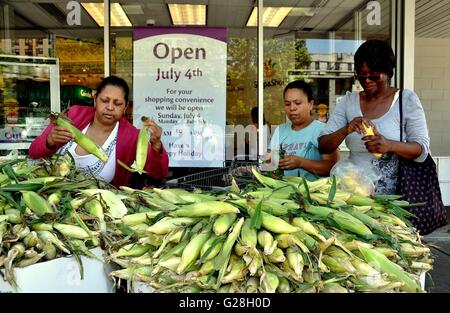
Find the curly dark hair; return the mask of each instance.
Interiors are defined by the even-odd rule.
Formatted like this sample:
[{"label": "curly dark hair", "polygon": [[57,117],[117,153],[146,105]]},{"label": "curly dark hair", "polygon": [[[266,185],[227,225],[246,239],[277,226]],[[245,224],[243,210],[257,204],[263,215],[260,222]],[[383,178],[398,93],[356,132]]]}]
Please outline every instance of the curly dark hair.
[{"label": "curly dark hair", "polygon": [[396,58],[394,53],[391,47],[387,42],[379,40],[369,40],[364,43],[360,46],[355,54],[354,58],[355,64],[355,70],[357,71],[361,69],[364,63],[373,71],[377,71],[388,74],[392,78],[396,64]]},{"label": "curly dark hair", "polygon": [[118,87],[122,89],[124,93],[124,98],[126,102],[127,103],[128,103],[129,93],[129,89],[128,85],[125,80],[117,76],[112,75],[103,79],[96,89],[96,93],[97,95],[101,93],[101,92],[106,86],[110,85]]}]

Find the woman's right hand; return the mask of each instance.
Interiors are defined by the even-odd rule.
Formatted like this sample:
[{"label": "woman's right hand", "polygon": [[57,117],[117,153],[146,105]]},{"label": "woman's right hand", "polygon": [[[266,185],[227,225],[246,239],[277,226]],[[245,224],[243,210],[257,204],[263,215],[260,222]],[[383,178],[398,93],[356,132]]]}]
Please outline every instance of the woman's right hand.
[{"label": "woman's right hand", "polygon": [[65,127],[61,126],[57,126],[55,125],[47,137],[46,141],[48,149],[49,148],[54,148],[56,145],[65,144],[70,141],[74,139],[74,137],[70,131]]},{"label": "woman's right hand", "polygon": [[371,120],[363,117],[355,117],[347,126],[347,135],[348,135],[356,131],[358,133],[362,135],[364,130],[362,125],[363,121],[367,126],[373,126],[374,128],[374,125]]}]

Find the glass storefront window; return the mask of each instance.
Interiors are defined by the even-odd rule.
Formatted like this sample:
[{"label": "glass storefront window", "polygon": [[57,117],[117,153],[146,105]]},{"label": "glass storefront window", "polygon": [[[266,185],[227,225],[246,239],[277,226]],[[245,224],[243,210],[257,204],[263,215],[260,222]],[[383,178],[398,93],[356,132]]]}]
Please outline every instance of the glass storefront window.
[{"label": "glass storefront window", "polygon": [[49,113],[60,108],[53,106],[57,101],[57,91],[55,90],[58,80],[58,60],[53,58],[23,57],[0,55],[0,150],[21,149],[27,149],[32,140],[41,133],[43,129],[48,123],[46,119]]},{"label": "glass storefront window", "polygon": [[[264,8],[293,6],[277,27],[264,27],[264,41],[262,45],[264,52],[263,68],[264,76],[264,112],[266,122],[274,126],[282,123],[286,120],[283,109],[282,92],[287,83],[296,79],[304,79],[313,85],[316,102],[315,112],[318,119],[325,121],[336,103],[348,91],[358,90],[352,75],[354,70],[353,55],[359,45],[366,39],[381,39],[394,42],[396,38],[391,34],[393,1],[383,0],[370,2],[359,0],[349,2],[342,6],[335,2],[317,0],[309,2],[265,0]],[[87,1],[78,2],[79,6],[68,7],[65,0],[45,1],[10,0],[2,3],[0,18],[1,29],[0,38],[1,54],[58,58],[59,65],[60,108],[64,109],[75,104],[92,105],[92,94],[104,75],[104,43],[101,10],[97,21],[88,13],[93,10],[86,6]],[[258,106],[257,57],[258,51],[257,28],[246,24],[257,2],[232,0],[224,2],[210,1],[206,4],[205,27],[226,27],[228,35],[227,49],[226,116],[227,124],[245,127],[252,124],[251,109]],[[121,7],[129,22],[128,26],[115,26],[118,21],[115,11],[111,8],[111,44],[110,48],[111,73],[122,77],[128,82],[131,91],[130,98],[133,105],[133,26],[155,26],[174,27],[175,19],[171,16],[169,5],[158,0],[141,1],[137,0],[128,0],[124,2],[112,1],[110,7]],[[248,152],[248,143],[236,138],[232,155]],[[132,121],[132,104],[126,116]],[[103,1],[94,1],[99,5]],[[40,81],[33,81],[36,86]]]},{"label": "glass storefront window", "polygon": [[[0,66],[1,75],[2,107],[0,121],[0,153],[5,154],[10,149],[20,149],[24,153],[32,140],[47,123],[46,117],[50,112],[63,110],[73,105],[93,105],[92,92],[104,76],[103,31],[82,7],[80,1],[76,7],[68,7],[68,1],[59,0],[50,2],[44,1],[11,0],[0,4],[0,54],[17,56],[17,59],[11,58]],[[27,67],[23,64],[24,57],[29,57],[27,63]],[[12,131],[10,123],[15,123]],[[53,64],[46,64],[50,59]]]},{"label": "glass storefront window", "polygon": [[[358,90],[358,86],[353,77],[354,67],[354,54],[361,43],[368,39],[378,39],[391,42],[391,0],[377,1],[381,7],[373,9],[363,1],[353,1],[346,7],[339,7],[337,3],[328,3],[324,1],[315,1],[312,6],[306,7],[304,2],[293,7],[280,25],[276,28],[264,27],[264,58],[265,64],[271,64],[272,70],[265,69],[264,87],[264,104],[266,116],[270,111],[270,124],[277,125],[283,123],[285,119],[283,104],[283,89],[289,82],[299,79],[304,80],[312,85],[315,99],[315,117],[325,123],[329,117],[329,112],[346,92]],[[279,1],[264,1],[265,7],[280,7]],[[273,72],[277,73],[276,79],[270,76]]]}]

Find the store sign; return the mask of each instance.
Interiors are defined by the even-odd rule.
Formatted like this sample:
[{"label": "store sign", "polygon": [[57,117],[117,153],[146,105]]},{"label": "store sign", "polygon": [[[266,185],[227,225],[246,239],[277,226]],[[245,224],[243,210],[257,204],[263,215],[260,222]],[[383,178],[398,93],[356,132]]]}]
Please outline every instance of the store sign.
[{"label": "store sign", "polygon": [[189,28],[138,27],[134,29],[134,60],[133,119],[135,127],[142,128],[141,116],[146,116],[154,119],[157,124],[164,129],[162,141],[169,155],[171,167],[219,167],[223,165],[225,154],[226,85],[227,48],[226,28]]}]

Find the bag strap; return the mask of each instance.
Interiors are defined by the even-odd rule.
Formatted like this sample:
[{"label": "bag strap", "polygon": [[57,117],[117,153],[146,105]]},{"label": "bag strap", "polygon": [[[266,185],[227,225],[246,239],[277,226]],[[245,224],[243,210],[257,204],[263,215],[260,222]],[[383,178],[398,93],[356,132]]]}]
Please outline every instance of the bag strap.
[{"label": "bag strap", "polygon": [[400,89],[399,100],[399,104],[400,122],[400,142],[403,142],[403,95],[403,89]]}]

